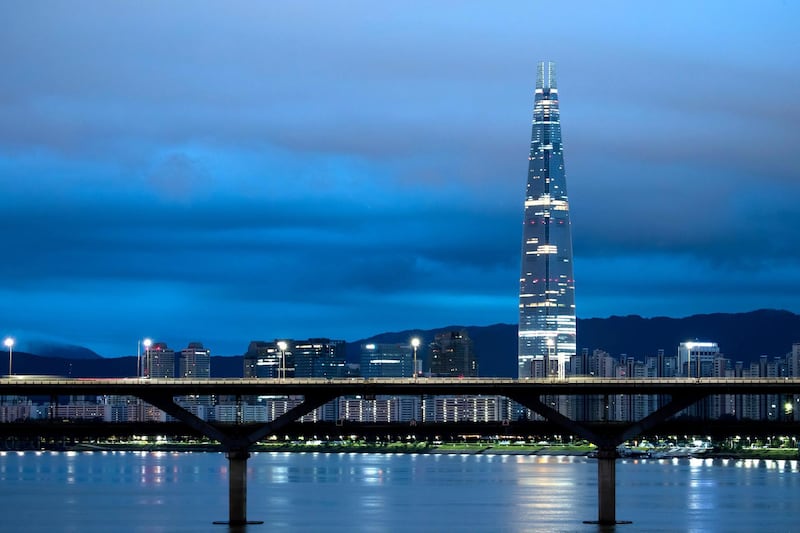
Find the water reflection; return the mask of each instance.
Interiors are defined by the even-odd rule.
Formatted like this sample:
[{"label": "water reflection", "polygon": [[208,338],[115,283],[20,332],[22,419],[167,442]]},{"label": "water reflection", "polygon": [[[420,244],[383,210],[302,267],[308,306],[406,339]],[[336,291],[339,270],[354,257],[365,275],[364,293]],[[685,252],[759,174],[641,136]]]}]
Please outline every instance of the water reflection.
[{"label": "water reflection", "polygon": [[[597,462],[583,457],[367,454],[318,454],[255,453],[249,462],[249,516],[268,521],[270,530],[295,531],[510,531],[596,531],[581,522],[597,517]],[[4,521],[3,530],[64,530],[67,523],[74,531],[106,531],[110,521],[126,523],[125,531],[219,531],[209,525],[227,514],[227,461],[223,454],[171,454],[128,453],[62,454],[46,453],[0,453],[0,479],[5,487],[0,512],[12,522]],[[800,516],[800,501],[779,495],[797,494],[800,486],[797,461],[779,461],[684,459],[625,459],[617,463],[617,516],[635,523],[623,531],[795,530],[791,517]]]}]

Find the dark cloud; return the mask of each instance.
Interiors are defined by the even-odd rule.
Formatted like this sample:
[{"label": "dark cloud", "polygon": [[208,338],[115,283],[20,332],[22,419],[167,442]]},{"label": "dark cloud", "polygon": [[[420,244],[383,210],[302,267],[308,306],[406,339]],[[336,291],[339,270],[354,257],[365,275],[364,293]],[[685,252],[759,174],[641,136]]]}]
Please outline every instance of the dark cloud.
[{"label": "dark cloud", "polygon": [[436,4],[314,3],[180,2],[170,5],[88,1],[68,4],[0,4],[0,196],[0,239],[8,253],[0,265],[0,318],[19,334],[54,336],[116,355],[126,350],[145,332],[176,344],[199,339],[220,352],[237,353],[254,337],[327,335],[352,339],[382,331],[460,323],[484,324],[515,321],[522,208],[536,60],[557,60],[572,212],[579,316],[638,313],[650,315],[781,307],[800,311],[791,289],[798,284],[798,136],[796,7],[779,3],[708,4],[623,2],[612,6],[570,2],[548,7],[558,24],[540,25],[542,5],[521,1],[498,7],[446,2]]}]

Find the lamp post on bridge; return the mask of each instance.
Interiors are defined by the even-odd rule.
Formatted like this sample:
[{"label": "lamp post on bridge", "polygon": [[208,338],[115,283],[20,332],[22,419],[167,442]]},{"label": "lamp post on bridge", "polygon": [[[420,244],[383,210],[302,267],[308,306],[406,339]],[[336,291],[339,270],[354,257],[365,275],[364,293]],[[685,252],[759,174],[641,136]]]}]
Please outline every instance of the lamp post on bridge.
[{"label": "lamp post on bridge", "polygon": [[412,371],[413,377],[416,381],[417,375],[417,351],[420,344],[420,339],[416,337],[411,339],[411,344],[413,348],[413,366]]},{"label": "lamp post on bridge", "polygon": [[281,379],[285,379],[286,375],[285,354],[288,346],[285,341],[278,341],[278,346],[281,351],[281,366],[279,369],[279,376]]},{"label": "lamp post on bridge", "polygon": [[[150,338],[146,338],[141,342],[145,349],[145,361],[148,366],[149,371],[149,350],[152,345],[152,341]],[[142,377],[142,362],[140,358],[139,349],[137,343],[137,377]]]},{"label": "lamp post on bridge", "polygon": [[136,378],[141,377],[142,373],[142,357],[141,350],[143,342],[150,341],[147,338],[143,340],[138,338],[137,342],[137,361]]},{"label": "lamp post on bridge", "polygon": [[10,377],[12,374],[12,367],[13,347],[15,342],[12,337],[7,337],[4,341],[4,345],[8,348],[9,354],[9,358],[8,373]]}]

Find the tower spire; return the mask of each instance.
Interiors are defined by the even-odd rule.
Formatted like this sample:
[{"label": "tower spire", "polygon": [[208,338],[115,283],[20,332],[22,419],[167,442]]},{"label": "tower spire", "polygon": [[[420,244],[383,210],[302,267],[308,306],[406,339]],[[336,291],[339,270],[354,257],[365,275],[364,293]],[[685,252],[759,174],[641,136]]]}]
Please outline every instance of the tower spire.
[{"label": "tower spire", "polygon": [[556,76],[555,63],[551,61],[540,61],[537,66],[537,78],[536,89],[557,89]]}]

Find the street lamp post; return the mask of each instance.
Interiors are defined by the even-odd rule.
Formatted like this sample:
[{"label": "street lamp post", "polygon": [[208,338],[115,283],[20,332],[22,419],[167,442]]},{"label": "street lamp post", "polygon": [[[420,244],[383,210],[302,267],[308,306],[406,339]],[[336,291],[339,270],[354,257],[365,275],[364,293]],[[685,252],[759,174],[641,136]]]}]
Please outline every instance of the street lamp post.
[{"label": "street lamp post", "polygon": [[[145,338],[142,342],[145,349],[145,356],[144,360],[146,365],[148,369],[148,375],[150,370],[149,365],[150,365],[149,354],[150,347],[152,346],[152,340],[149,338]],[[141,365],[139,367],[139,377],[143,374]]]},{"label": "street lamp post", "polygon": [[547,350],[547,363],[546,374],[549,378],[553,376],[552,367],[554,352],[554,341],[552,337],[548,337],[546,340]]},{"label": "street lamp post", "polygon": [[420,339],[415,337],[411,339],[411,344],[413,348],[413,378],[416,379],[417,377],[417,351],[420,344]]},{"label": "street lamp post", "polygon": [[699,378],[701,377],[701,364],[700,355],[698,352],[696,355],[697,369],[696,373],[696,377]]},{"label": "street lamp post", "polygon": [[14,339],[8,336],[4,341],[4,345],[8,348],[9,354],[9,358],[8,373],[10,377],[12,374],[12,363],[13,351]]},{"label": "street lamp post", "polygon": [[137,378],[141,377],[142,373],[142,362],[141,355],[142,339],[137,339],[137,363],[136,376]]},{"label": "street lamp post", "polygon": [[286,376],[285,355],[287,347],[287,343],[284,341],[278,341],[278,346],[281,351],[281,367],[279,370],[279,375],[283,380]]}]

